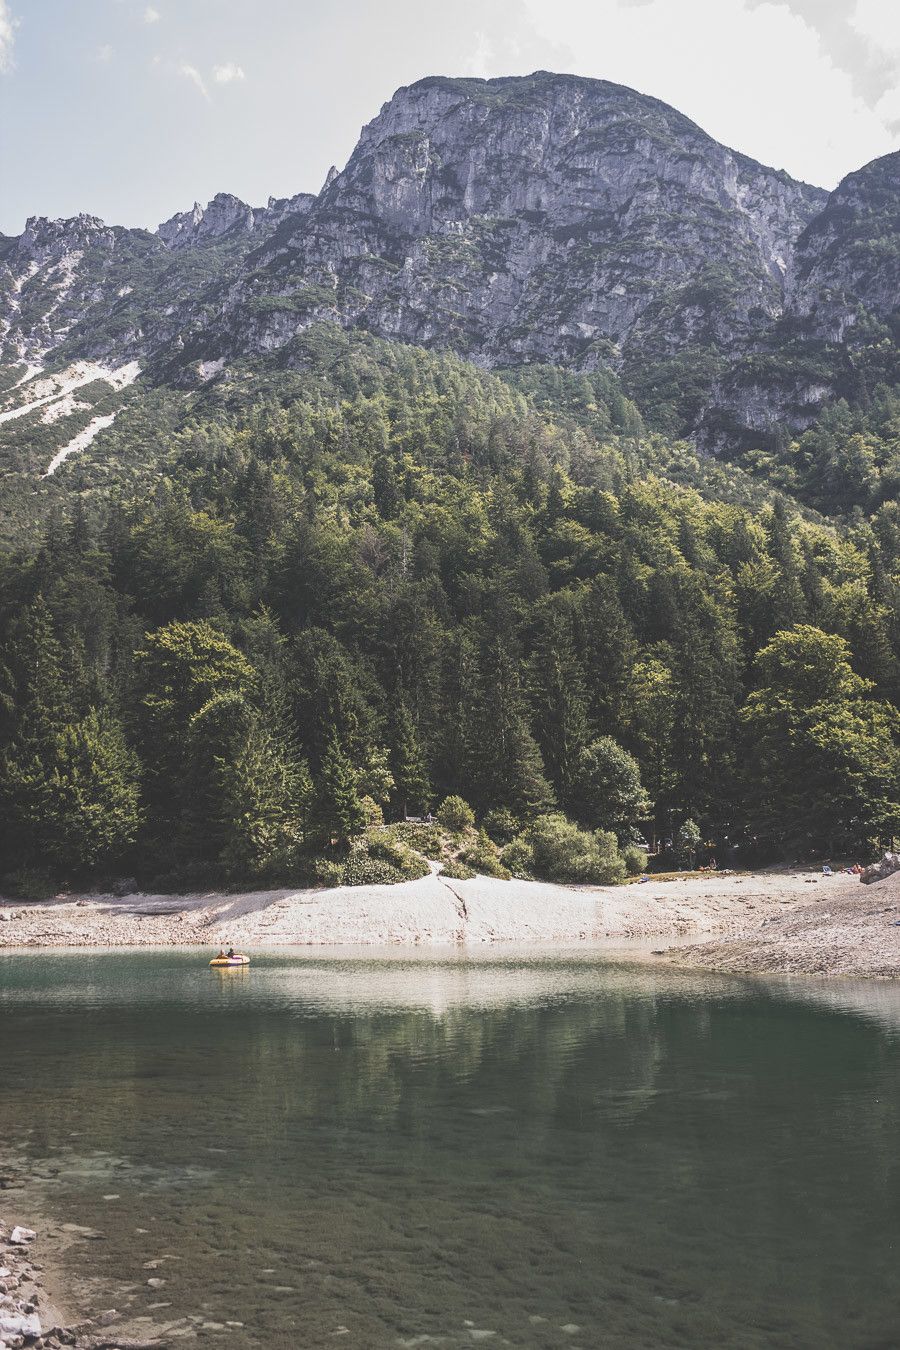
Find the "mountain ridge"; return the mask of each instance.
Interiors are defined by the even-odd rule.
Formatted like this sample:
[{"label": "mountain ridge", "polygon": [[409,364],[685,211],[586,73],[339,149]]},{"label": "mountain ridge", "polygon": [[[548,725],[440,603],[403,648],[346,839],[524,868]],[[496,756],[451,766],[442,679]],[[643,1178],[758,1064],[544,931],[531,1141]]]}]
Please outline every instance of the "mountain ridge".
[{"label": "mountain ridge", "polygon": [[[113,371],[139,362],[144,383],[179,388],[226,377],[229,362],[289,354],[296,336],[322,321],[425,347],[451,350],[488,369],[551,363],[576,370],[613,369],[656,426],[715,452],[768,442],[781,426],[802,431],[833,396],[857,397],[874,378],[892,377],[897,328],[891,329],[900,274],[877,229],[900,238],[900,220],[891,208],[900,155],[882,157],[850,175],[830,194],[721,145],[687,117],[659,100],[608,81],[542,71],[490,80],[429,76],[397,90],[365,127],[343,171],[331,170],[319,194],[299,193],[256,208],[225,192],[146,231],[112,226],[86,213],[63,222],[31,217],[21,236],[0,237],[0,391],[0,418],[24,398],[9,392],[24,365],[52,372],[76,361],[99,362]],[[883,343],[886,324],[892,353],[871,364],[867,348]],[[867,201],[882,193],[872,233]]]}]

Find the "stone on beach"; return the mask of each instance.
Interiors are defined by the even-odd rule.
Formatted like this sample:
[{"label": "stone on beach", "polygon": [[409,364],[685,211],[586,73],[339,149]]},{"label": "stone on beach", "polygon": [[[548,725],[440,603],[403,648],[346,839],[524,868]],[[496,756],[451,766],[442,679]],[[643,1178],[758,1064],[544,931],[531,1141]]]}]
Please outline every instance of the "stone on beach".
[{"label": "stone on beach", "polygon": [[0,1309],[0,1338],[27,1337],[36,1338],[41,1336],[41,1326],[39,1318],[36,1313],[11,1313],[4,1309]]}]

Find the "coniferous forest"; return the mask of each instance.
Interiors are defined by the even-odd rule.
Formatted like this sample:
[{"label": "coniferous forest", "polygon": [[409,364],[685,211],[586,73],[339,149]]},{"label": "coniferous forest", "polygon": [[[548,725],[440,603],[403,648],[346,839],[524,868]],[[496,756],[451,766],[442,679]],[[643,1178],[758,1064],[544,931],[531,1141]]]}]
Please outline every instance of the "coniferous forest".
[{"label": "coniferous forest", "polygon": [[[226,386],[175,429],[146,420],[119,451],[133,468],[115,481],[84,478],[46,509],[39,537],[8,544],[0,560],[0,794],[3,888],[14,895],[133,877],[145,886],[392,880],[420,874],[442,828],[468,841],[454,868],[571,880],[615,880],[646,865],[645,842],[669,867],[715,857],[719,865],[821,856],[868,856],[900,831],[897,703],[900,699],[900,508],[896,493],[897,398],[884,388],[867,416],[834,409],[798,441],[733,464],[698,457],[689,445],[652,432],[611,373],[575,374],[544,366],[489,376],[462,360],[323,327],[309,331],[294,367],[258,381],[253,402]],[[436,812],[436,824],[381,826]]]}]

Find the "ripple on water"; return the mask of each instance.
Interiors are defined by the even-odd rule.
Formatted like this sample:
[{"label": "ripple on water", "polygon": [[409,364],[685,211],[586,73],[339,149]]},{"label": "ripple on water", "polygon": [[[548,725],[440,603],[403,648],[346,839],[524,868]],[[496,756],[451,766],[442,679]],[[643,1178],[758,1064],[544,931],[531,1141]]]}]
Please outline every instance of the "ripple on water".
[{"label": "ripple on water", "polygon": [[69,1270],[86,1272],[91,1299],[115,1291],[118,1306],[177,1337],[201,1335],[237,1347],[348,1344],[648,1347],[728,1345],[740,1350],[889,1344],[895,1324],[899,1198],[894,1136],[900,1112],[900,1052],[889,1000],[880,997],[877,1016],[803,988],[617,966],[583,957],[530,958],[261,959],[238,989],[205,980],[194,955],[139,953],[0,960],[0,1175],[14,1178],[17,1210],[54,1215]]}]

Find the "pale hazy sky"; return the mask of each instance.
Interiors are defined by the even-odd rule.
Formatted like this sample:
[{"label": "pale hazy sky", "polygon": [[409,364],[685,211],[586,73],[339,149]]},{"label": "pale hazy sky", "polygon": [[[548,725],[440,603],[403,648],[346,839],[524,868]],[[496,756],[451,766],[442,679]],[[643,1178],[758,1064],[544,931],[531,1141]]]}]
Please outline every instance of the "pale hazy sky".
[{"label": "pale hazy sky", "polygon": [[429,74],[493,76],[551,69],[619,81],[673,104],[722,142],[828,188],[849,170],[900,146],[900,0],[153,0],[0,0],[0,232],[19,233],[27,215],[67,216],[84,210],[114,223],[149,226],[224,189],[252,202],[319,188],[331,162],[344,165],[359,131],[397,87]]}]

